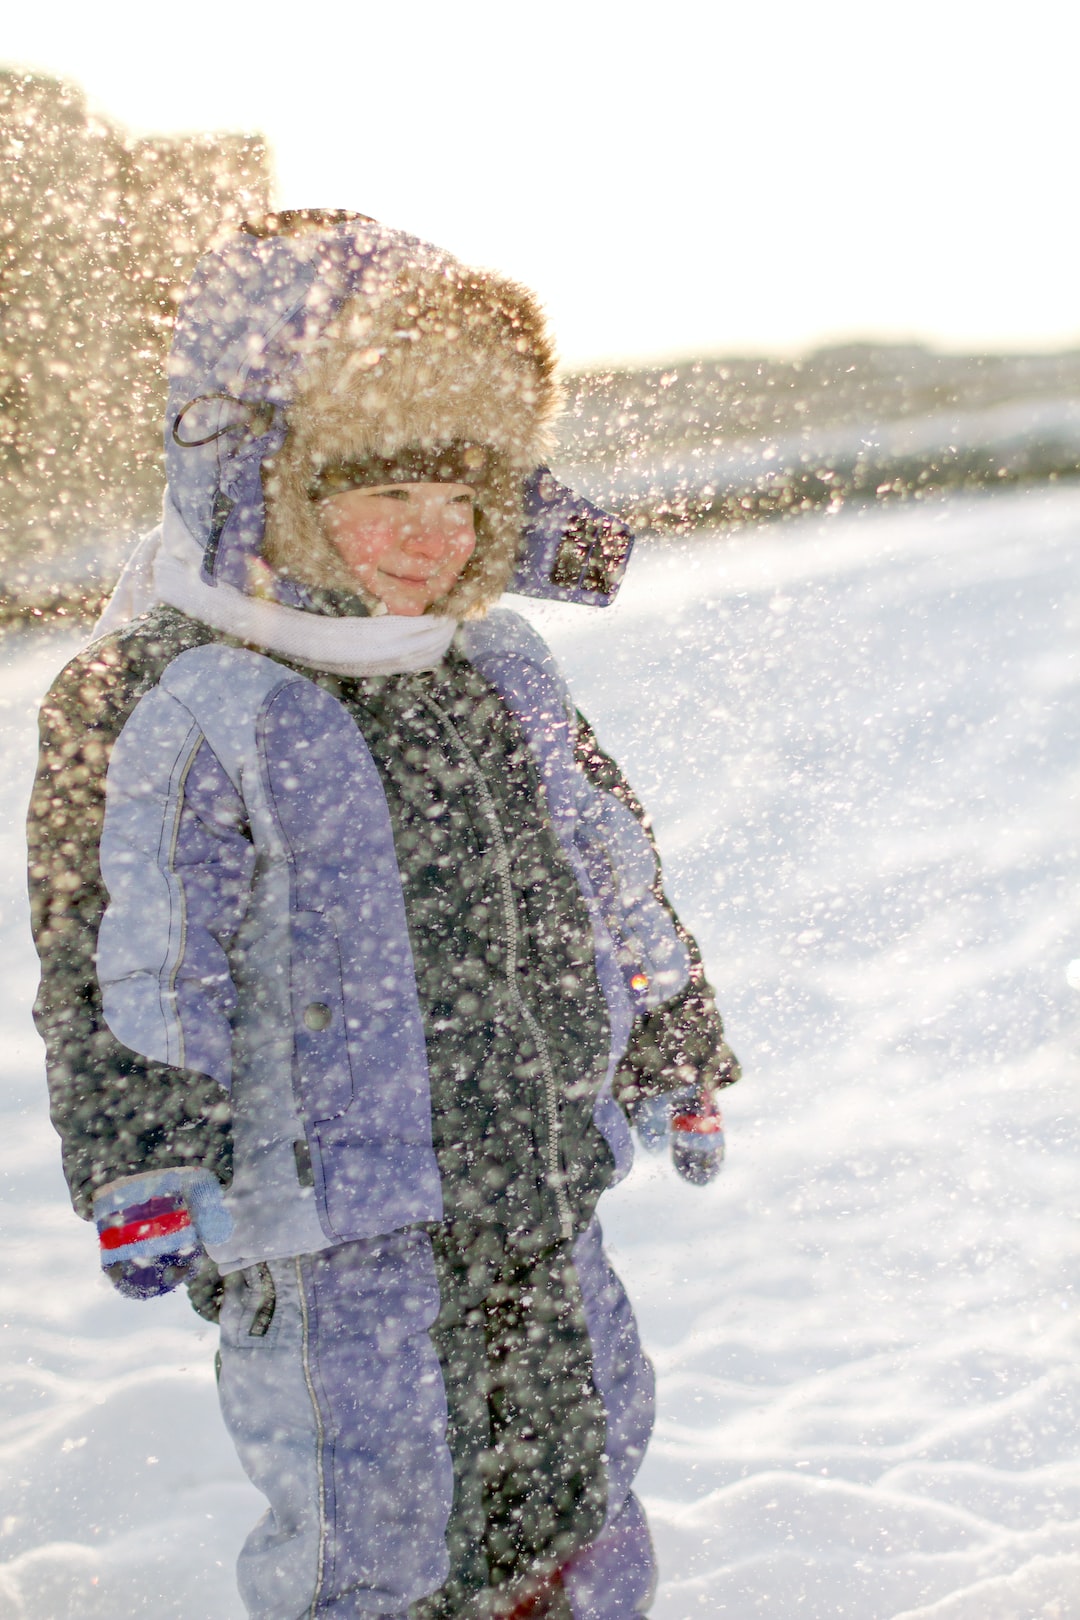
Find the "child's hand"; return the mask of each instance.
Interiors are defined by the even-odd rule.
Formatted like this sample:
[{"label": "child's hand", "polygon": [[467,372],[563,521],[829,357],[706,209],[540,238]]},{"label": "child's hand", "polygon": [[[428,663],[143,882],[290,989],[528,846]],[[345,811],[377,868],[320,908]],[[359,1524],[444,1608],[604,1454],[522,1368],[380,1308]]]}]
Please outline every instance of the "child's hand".
[{"label": "child's hand", "polygon": [[223,1242],[232,1231],[232,1219],[224,1205],[220,1183],[212,1173],[203,1169],[166,1169],[124,1178],[105,1187],[94,1197],[93,1214],[99,1233],[102,1266],[116,1288],[127,1297],[148,1298],[168,1293],[196,1271],[206,1252],[203,1244]]},{"label": "child's hand", "polygon": [[669,1139],[675,1169],[682,1178],[696,1185],[703,1185],[713,1180],[723,1164],[725,1140],[721,1113],[711,1088],[703,1084],[695,1084],[639,1102],[633,1120],[643,1146],[652,1151],[659,1150]]},{"label": "child's hand", "polygon": [[725,1143],[722,1116],[713,1092],[707,1086],[695,1086],[674,1094],[672,1100],[671,1133],[672,1157],[676,1171],[686,1180],[696,1185],[705,1185],[719,1174],[724,1159]]}]

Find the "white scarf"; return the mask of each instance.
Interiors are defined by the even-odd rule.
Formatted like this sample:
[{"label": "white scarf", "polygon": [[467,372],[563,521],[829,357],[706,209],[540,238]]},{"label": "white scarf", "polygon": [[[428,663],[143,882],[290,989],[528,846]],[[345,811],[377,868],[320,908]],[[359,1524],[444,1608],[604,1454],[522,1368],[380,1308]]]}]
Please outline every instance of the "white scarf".
[{"label": "white scarf", "polygon": [[348,677],[423,671],[435,668],[444,656],[458,627],[458,620],[438,615],[402,616],[388,614],[363,618],[326,617],[251,597],[228,584],[209,585],[202,576],[203,550],[166,494],[162,524],[145,536],[129,559],[93,633],[93,639],[112,632],[163,602],[237,639],[273,651],[308,666]]}]

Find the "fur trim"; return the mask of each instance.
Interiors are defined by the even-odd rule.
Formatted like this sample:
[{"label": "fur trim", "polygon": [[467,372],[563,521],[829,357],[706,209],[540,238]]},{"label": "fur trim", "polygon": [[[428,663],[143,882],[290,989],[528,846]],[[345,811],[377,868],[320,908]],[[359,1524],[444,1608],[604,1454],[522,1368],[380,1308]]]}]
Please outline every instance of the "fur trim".
[{"label": "fur trim", "polygon": [[323,532],[308,490],[321,467],[333,461],[396,455],[406,448],[461,441],[490,447],[487,475],[476,485],[477,548],[453,589],[427,611],[459,618],[482,614],[503,591],[514,567],[522,529],[522,482],[549,454],[549,429],[559,405],[554,356],[539,307],[527,291],[507,280],[445,261],[437,268],[407,265],[387,288],[354,297],[344,306],[314,350],[302,360],[285,445],[263,468],[268,510],[264,556],[274,568],[313,585],[358,593],[357,583]]}]

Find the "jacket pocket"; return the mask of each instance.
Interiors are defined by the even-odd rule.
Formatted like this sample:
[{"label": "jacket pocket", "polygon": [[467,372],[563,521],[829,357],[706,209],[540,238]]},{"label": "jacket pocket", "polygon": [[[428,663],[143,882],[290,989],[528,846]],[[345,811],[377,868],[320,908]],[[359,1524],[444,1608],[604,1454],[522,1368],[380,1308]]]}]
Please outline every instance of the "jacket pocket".
[{"label": "jacket pocket", "polygon": [[443,1208],[440,1175],[429,1141],[408,1141],[386,1133],[368,1137],[350,1120],[337,1120],[314,1124],[311,1133],[314,1179],[325,1231],[340,1242],[383,1235],[399,1228],[443,1218]]},{"label": "jacket pocket", "polygon": [[227,1276],[220,1325],[223,1345],[232,1350],[252,1350],[269,1343],[275,1336],[277,1312],[277,1294],[270,1267],[261,1262]]},{"label": "jacket pocket", "polygon": [[292,922],[292,999],[294,1026],[294,1083],[299,1106],[307,1121],[333,1119],[345,1113],[352,1104],[354,1092],[346,1029],[340,953],[336,934],[320,912],[306,911],[295,913]]}]

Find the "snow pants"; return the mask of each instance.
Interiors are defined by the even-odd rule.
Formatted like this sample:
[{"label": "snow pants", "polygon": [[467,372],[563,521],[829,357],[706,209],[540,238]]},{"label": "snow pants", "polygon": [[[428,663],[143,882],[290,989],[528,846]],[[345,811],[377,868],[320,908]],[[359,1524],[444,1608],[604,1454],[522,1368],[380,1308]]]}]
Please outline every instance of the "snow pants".
[{"label": "snow pants", "polygon": [[625,1292],[607,1261],[596,1221],[573,1244],[523,1247],[493,1226],[461,1221],[434,1228],[416,1228],[230,1274],[221,1316],[221,1405],[246,1473],[270,1502],[238,1559],[240,1591],[252,1620],[383,1619],[632,1620],[647,1609],[655,1581],[650,1533],[631,1487],[652,1428],[653,1378]]}]

